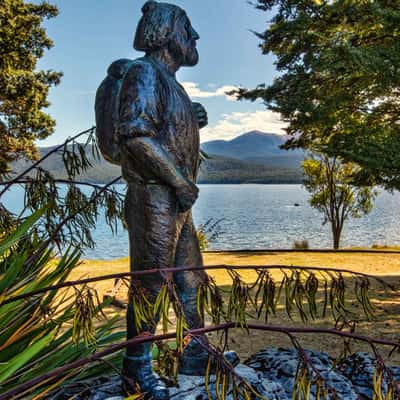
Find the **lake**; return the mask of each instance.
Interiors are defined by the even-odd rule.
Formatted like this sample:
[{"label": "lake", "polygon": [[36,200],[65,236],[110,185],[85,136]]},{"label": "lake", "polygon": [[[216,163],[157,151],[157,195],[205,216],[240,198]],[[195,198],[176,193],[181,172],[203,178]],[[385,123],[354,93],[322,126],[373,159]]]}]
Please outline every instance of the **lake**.
[{"label": "lake", "polygon": [[[292,248],[294,240],[308,240],[310,248],[332,248],[332,242],[329,224],[322,226],[323,216],[308,205],[309,193],[300,185],[250,185],[200,185],[200,195],[193,209],[194,220],[197,225],[206,223],[210,218],[214,221],[221,220],[218,226],[219,234],[210,245],[210,250]],[[382,191],[376,200],[374,208],[369,215],[359,219],[352,219],[345,224],[341,247],[358,246],[370,246],[374,243],[396,245],[400,245],[400,226],[399,221],[400,193],[392,194]],[[101,218],[93,235],[96,243],[96,248],[85,251],[85,258],[96,259],[110,259],[128,256],[128,243],[127,232],[120,228],[114,236]],[[22,190],[13,190],[5,199],[6,204],[17,204],[22,202]],[[119,185],[122,191],[125,185]]]}]

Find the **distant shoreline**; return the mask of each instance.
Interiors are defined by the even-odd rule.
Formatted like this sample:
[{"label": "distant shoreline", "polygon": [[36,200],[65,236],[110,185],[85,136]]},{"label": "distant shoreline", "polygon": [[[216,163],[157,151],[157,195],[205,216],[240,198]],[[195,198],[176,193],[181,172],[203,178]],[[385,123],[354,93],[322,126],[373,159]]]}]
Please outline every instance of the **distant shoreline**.
[{"label": "distant shoreline", "polygon": [[[222,181],[224,182],[197,181],[199,182],[195,182],[199,185],[249,185],[253,184],[264,185],[301,185],[304,183],[301,181],[290,181],[286,182],[282,181],[276,182],[250,182],[246,181],[242,182],[230,182]],[[108,183],[110,181],[99,181],[85,180],[81,180],[81,182],[99,185],[104,185]],[[118,184],[125,184],[126,182],[122,180],[117,183]]]},{"label": "distant shoreline", "polygon": [[303,182],[301,181],[290,181],[286,182],[282,181],[276,182],[271,181],[267,182],[251,182],[246,181],[242,182],[225,182],[227,181],[221,182],[214,182],[202,181],[198,181],[197,184],[223,185],[227,184],[232,185],[232,184],[243,185],[253,184],[268,185],[286,185],[291,184],[296,185],[303,184]]}]

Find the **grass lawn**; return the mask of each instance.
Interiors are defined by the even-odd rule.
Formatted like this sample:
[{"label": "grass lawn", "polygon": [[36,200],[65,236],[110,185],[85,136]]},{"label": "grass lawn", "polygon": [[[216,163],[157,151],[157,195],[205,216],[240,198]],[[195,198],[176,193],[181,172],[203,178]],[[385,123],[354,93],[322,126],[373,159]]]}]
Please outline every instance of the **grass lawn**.
[{"label": "grass lawn", "polygon": [[[358,333],[391,340],[400,340],[400,254],[370,253],[353,252],[349,253],[333,252],[327,253],[321,252],[305,253],[289,252],[241,253],[219,252],[219,253],[204,253],[204,261],[206,265],[226,264],[231,265],[288,265],[344,268],[381,277],[397,289],[393,292],[385,292],[379,285],[373,284],[371,291],[372,302],[376,308],[376,320],[372,322],[363,321],[357,325],[356,332]],[[248,338],[245,332],[237,329],[231,331],[232,348],[238,352],[242,359],[267,346],[291,346],[290,342],[284,335],[253,330]],[[72,273],[71,279],[75,279],[121,272],[129,271],[129,260],[125,258],[111,261],[89,260],[82,262],[81,266]],[[328,351],[332,356],[338,356],[343,348],[341,339],[329,336],[303,334],[297,336],[304,347],[309,348]],[[304,325],[296,314],[292,320],[285,314],[284,305],[279,305],[277,316],[270,318],[269,323],[290,326],[300,326]],[[230,283],[230,279],[227,273],[221,270],[208,271],[220,286],[227,288]],[[354,294],[351,289],[353,287],[351,278],[347,277],[346,283],[350,289],[347,298],[349,304],[358,315],[362,315],[361,308],[357,306]],[[310,322],[307,326],[324,327],[332,327],[332,322],[328,317],[324,319],[320,318]],[[102,296],[112,286],[113,282],[100,282],[93,285]],[[255,280],[256,274],[251,271],[241,271],[244,281],[251,282]],[[367,345],[355,343],[352,347],[352,351],[371,351]],[[393,354],[392,361],[396,363],[400,363],[400,354]],[[121,312],[121,324],[123,324],[124,312],[116,309],[108,311]],[[280,271],[275,271],[272,275],[279,280]],[[388,351],[382,348],[382,354],[387,355]],[[125,297],[123,292],[120,297]]]}]

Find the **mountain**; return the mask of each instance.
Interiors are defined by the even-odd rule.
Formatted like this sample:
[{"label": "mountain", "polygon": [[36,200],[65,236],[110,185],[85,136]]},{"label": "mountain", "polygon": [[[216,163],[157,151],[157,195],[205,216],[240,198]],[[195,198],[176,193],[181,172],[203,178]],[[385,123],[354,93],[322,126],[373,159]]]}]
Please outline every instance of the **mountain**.
[{"label": "mountain", "polygon": [[[211,157],[202,163],[198,183],[301,183],[301,172],[299,165],[303,157],[302,152],[287,152],[278,148],[286,139],[282,136],[254,131],[250,132],[230,141],[213,141],[202,144],[202,149]],[[76,179],[82,181],[96,183],[106,183],[121,175],[121,168],[102,160],[96,162],[91,154],[92,149],[88,146],[87,155],[93,166],[84,174]],[[45,169],[51,171],[56,178],[62,179],[66,177],[61,154],[53,154],[40,165]],[[12,164],[13,171],[17,173],[22,171],[29,166],[30,162],[20,160]],[[55,147],[39,148],[41,156],[45,155]]]},{"label": "mountain", "polygon": [[302,174],[300,168],[292,168],[271,166],[260,163],[250,162],[221,156],[208,154],[210,158],[201,164],[198,183],[209,184],[213,183],[234,184],[248,183],[271,184],[275,184],[302,183]]},{"label": "mountain", "polygon": [[287,136],[257,131],[251,131],[240,136],[230,141],[218,140],[206,142],[201,145],[203,151],[210,154],[247,161],[254,162],[261,164],[285,168],[299,168],[302,160],[304,159],[304,152],[300,150],[284,150],[279,147],[287,141]]},{"label": "mountain", "polygon": [[[92,149],[89,145],[86,151],[87,157],[92,165],[86,172],[77,178],[79,181],[95,183],[107,183],[121,175],[121,168],[108,162],[103,159],[99,160],[95,160],[92,154]],[[58,153],[54,153],[41,163],[42,168],[51,172],[55,178],[61,179],[65,179],[66,175],[62,158],[62,154]],[[12,163],[12,170],[16,173],[20,173],[32,163],[29,161],[20,160]],[[42,157],[49,153],[55,147],[43,147],[38,149]]]}]

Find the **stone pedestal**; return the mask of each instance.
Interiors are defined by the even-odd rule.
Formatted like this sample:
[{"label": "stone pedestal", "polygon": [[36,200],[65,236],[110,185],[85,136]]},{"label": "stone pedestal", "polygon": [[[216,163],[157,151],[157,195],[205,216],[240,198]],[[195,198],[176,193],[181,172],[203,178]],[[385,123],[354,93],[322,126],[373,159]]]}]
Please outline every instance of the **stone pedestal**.
[{"label": "stone pedestal", "polygon": [[[240,364],[235,368],[235,372],[250,383],[259,394],[270,400],[291,400],[293,387],[297,370],[298,358],[297,351],[293,349],[273,348],[267,348],[250,357],[244,364]],[[347,400],[372,400],[372,380],[375,367],[373,357],[366,353],[357,353],[350,356],[338,365],[334,366],[333,360],[325,353],[306,350],[307,357],[327,383],[336,393],[336,399]],[[207,400],[204,377],[179,375],[178,386],[170,388],[170,394],[171,400]],[[120,378],[117,376],[106,378],[99,378],[87,392],[76,399],[85,400],[123,400]],[[390,367],[395,380],[400,382],[400,367]],[[210,376],[210,392],[215,400],[215,378]],[[311,392],[310,400],[315,400],[315,388]],[[53,400],[59,400],[63,398],[58,396]],[[228,394],[228,400],[232,400],[232,396]],[[331,394],[329,398],[333,399],[335,395]],[[385,392],[386,385],[384,382],[383,388]]]}]

